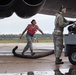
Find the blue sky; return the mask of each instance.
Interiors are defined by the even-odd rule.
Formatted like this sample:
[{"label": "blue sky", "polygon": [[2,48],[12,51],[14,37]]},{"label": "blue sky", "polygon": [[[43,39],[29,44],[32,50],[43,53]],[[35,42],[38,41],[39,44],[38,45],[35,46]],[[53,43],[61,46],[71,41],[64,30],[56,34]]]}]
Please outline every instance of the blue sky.
[{"label": "blue sky", "polygon": [[[49,15],[37,14],[34,16],[30,18],[25,19],[18,17],[15,13],[10,17],[2,19],[0,19],[0,34],[18,34],[22,33],[22,32],[26,27],[29,23],[30,25],[31,20],[34,19],[36,20],[37,24],[38,25],[40,29],[42,29],[44,33],[48,33],[52,34],[52,33],[54,29],[54,24],[55,16]],[[65,28],[64,33],[67,33],[67,28]],[[76,20],[76,19],[66,18],[69,20]],[[39,33],[39,32],[38,31],[38,33]]]}]

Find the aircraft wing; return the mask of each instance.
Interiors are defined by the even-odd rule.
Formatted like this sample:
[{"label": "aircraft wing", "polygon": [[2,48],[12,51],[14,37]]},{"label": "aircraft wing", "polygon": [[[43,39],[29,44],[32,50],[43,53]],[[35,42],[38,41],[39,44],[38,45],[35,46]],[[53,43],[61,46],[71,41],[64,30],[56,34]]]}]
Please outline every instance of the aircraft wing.
[{"label": "aircraft wing", "polygon": [[15,12],[17,15],[18,16],[22,18],[28,18],[38,13],[50,15],[55,15],[55,13],[60,9],[58,8],[62,5],[66,7],[67,7],[67,12],[65,16],[70,17],[75,17],[76,19],[76,0],[0,0],[0,16],[1,20],[3,18],[9,17]]},{"label": "aircraft wing", "polygon": [[76,0],[46,0],[45,4],[39,13],[44,14],[51,15],[55,15],[56,13],[59,9],[61,5],[65,6],[67,9],[67,13],[64,15],[67,17],[76,18]]}]

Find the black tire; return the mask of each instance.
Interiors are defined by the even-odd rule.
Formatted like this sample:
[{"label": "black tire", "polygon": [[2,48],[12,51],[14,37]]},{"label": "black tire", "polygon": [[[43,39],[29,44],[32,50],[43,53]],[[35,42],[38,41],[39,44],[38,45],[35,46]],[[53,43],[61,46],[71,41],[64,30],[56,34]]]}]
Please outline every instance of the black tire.
[{"label": "black tire", "polygon": [[76,65],[76,50],[72,50],[69,54],[69,56],[68,57],[71,64]]}]

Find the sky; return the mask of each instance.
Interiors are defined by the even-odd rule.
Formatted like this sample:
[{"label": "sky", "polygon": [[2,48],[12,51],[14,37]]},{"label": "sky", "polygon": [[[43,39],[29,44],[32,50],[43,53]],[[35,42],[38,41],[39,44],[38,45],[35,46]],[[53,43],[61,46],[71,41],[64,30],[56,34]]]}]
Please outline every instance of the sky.
[{"label": "sky", "polygon": [[[54,24],[55,16],[49,15],[37,14],[30,18],[26,18],[24,19],[19,17],[14,13],[13,15],[7,18],[1,19],[0,20],[0,34],[21,34],[25,28],[26,28],[29,23],[30,25],[31,20],[34,19],[36,20],[37,24],[42,31],[46,34],[48,34],[46,33],[52,34],[52,33],[54,29]],[[68,33],[67,28],[67,26],[64,30],[64,33]],[[70,18],[66,18],[69,20],[76,20],[74,17],[74,19]],[[41,32],[36,32],[39,33]]]}]

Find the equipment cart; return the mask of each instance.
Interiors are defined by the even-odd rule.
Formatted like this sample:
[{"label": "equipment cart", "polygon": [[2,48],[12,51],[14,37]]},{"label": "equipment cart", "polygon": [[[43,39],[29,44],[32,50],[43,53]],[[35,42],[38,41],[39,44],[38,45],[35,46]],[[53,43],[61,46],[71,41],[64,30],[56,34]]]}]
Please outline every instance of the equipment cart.
[{"label": "equipment cart", "polygon": [[71,64],[76,65],[76,34],[69,34],[64,36],[65,47],[64,51],[65,49],[65,56],[68,56],[68,58]]}]

